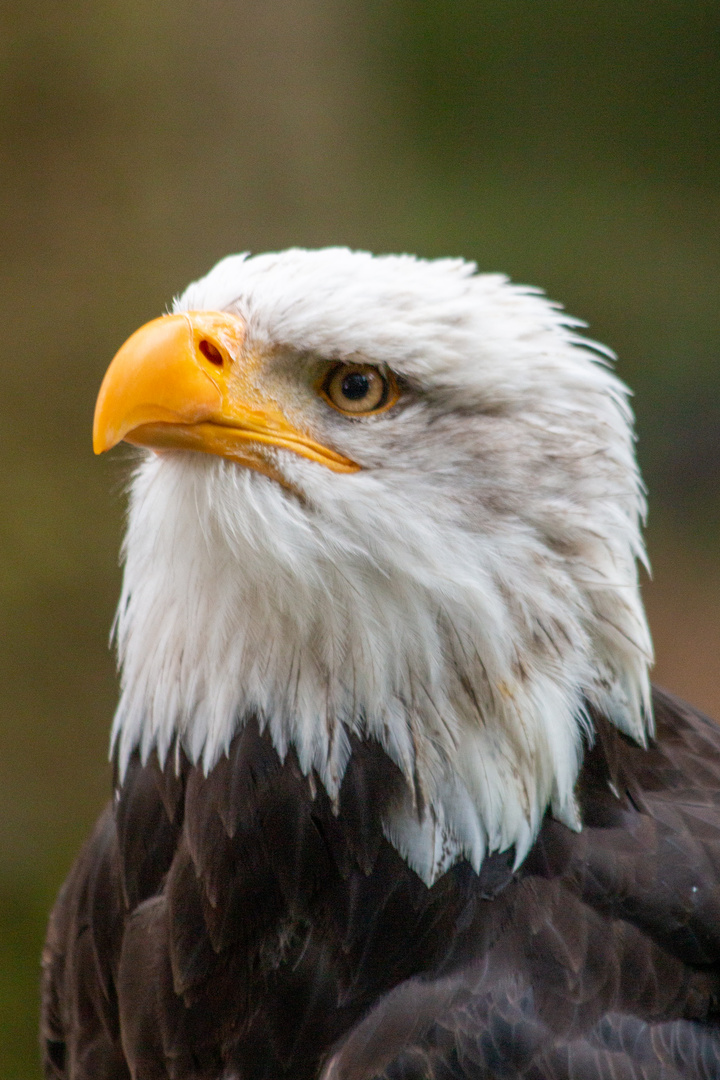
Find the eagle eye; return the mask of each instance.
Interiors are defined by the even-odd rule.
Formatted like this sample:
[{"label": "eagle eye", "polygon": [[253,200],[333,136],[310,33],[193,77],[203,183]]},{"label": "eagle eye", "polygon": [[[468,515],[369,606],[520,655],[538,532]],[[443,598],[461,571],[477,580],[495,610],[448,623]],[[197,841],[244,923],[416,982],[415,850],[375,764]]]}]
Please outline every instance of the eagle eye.
[{"label": "eagle eye", "polygon": [[378,412],[388,408],[397,401],[399,394],[396,380],[392,372],[382,372],[372,365],[345,363],[340,362],[333,365],[327,373],[320,387],[320,393],[333,408],[345,414],[358,416]]}]

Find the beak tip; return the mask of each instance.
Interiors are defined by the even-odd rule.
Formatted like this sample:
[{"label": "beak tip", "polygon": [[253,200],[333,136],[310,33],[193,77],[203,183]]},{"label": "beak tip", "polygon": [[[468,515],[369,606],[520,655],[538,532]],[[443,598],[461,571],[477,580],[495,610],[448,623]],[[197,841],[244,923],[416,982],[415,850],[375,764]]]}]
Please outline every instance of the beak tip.
[{"label": "beak tip", "polygon": [[92,440],[93,446],[93,451],[95,455],[100,455],[113,448],[121,439],[113,438],[111,433],[108,429],[107,424],[103,424],[102,419],[96,414],[94,419]]},{"label": "beak tip", "polygon": [[95,414],[93,420],[92,439],[93,451],[95,455],[99,455],[106,449],[105,444],[106,440],[102,436],[101,426],[99,421],[98,410],[96,406]]}]

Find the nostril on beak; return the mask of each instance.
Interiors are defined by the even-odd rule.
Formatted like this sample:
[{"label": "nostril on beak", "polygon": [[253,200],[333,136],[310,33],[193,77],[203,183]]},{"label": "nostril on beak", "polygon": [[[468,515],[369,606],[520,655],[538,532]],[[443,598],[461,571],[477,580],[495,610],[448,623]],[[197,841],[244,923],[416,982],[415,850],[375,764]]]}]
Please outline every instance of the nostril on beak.
[{"label": "nostril on beak", "polygon": [[223,356],[219,349],[212,343],[206,339],[202,339],[199,344],[199,350],[208,361],[216,366],[223,367]]}]

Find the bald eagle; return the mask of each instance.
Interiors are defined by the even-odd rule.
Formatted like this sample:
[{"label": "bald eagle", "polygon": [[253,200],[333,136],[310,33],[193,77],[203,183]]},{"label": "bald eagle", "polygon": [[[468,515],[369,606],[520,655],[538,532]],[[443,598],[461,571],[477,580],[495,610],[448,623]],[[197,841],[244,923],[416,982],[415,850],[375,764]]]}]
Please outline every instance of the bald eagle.
[{"label": "bald eagle", "polygon": [[42,1036],[46,1076],[71,1080],[481,1080],[720,1078],[720,728],[690,707],[649,685],[651,645],[638,587],[644,491],[637,469],[627,391],[609,368],[610,353],[580,335],[579,324],[539,294],[461,260],[427,260],[330,249],[227,258],[121,346],[100,387],[93,434],[98,454],[125,440],[142,448],[131,484],[122,591],[115,627],[122,688],[112,731],[115,795],[73,867],[52,912],[44,956]]}]

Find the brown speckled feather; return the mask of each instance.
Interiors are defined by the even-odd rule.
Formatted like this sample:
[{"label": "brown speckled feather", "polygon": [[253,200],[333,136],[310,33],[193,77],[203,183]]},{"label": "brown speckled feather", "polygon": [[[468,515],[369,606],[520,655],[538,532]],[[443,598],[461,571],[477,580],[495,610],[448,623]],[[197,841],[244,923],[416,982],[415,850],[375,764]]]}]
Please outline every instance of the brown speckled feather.
[{"label": "brown speckled feather", "polygon": [[377,745],[355,743],[336,810],[320,785],[313,791],[291,752],[282,764],[267,737],[249,722],[208,777],[181,757],[179,772],[135,759],[113,806],[105,811],[57,899],[44,954],[42,1034],[46,1077],[87,1080],[272,1080],[323,1077],[327,1080],[515,1078],[519,1080],[712,1080],[720,1076],[720,727],[681,703],[656,690],[657,741],[643,751],[596,715],[596,741],[587,755],[577,788],[584,828],[579,835],[548,817],[526,862],[513,876],[511,853],[487,859],[479,876],[463,861],[428,889],[382,836],[381,814],[402,795],[403,778]]}]

